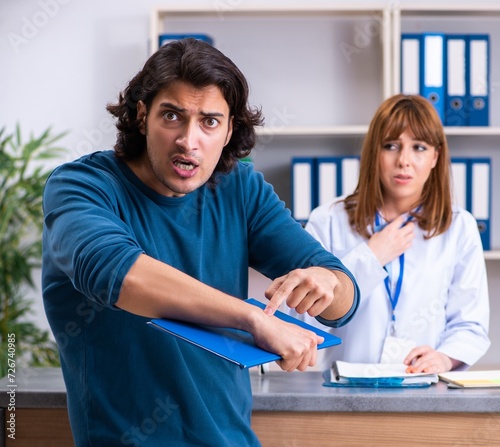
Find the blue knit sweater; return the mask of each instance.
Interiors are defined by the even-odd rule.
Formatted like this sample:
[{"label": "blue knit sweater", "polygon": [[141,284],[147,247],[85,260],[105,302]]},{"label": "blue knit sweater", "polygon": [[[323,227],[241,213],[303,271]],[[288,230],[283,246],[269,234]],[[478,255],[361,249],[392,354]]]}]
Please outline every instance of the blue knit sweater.
[{"label": "blue knit sweater", "polygon": [[[147,319],[118,309],[115,305],[125,275],[142,252],[166,263],[211,286],[238,298],[247,298],[249,265],[272,279],[293,269],[317,265],[346,271],[338,259],[326,251],[290,217],[289,212],[260,174],[255,172],[251,164],[241,163],[229,174],[222,176],[215,190],[204,187],[182,197],[164,197],[144,185],[125,164],[117,160],[112,151],[94,153],[57,168],[47,182],[44,194],[45,227],[42,278],[43,296],[47,317],[59,347],[63,373],[67,389],[70,422],[77,447],[134,445],[143,447],[207,445],[220,447],[261,445],[250,427],[252,399],[248,372],[185,342],[160,333],[146,325]],[[357,301],[347,316],[330,324],[337,326],[344,324],[351,318],[357,305]]]}]

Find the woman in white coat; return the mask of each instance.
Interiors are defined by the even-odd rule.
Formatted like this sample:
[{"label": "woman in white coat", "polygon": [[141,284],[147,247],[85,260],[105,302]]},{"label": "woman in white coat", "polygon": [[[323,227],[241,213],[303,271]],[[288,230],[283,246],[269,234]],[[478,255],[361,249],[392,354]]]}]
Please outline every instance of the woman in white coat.
[{"label": "woman in white coat", "polygon": [[476,221],[469,212],[452,204],[449,150],[440,119],[431,104],[419,96],[396,95],[388,99],[380,106],[371,122],[361,153],[359,181],[354,193],[317,208],[312,213],[306,227],[325,247],[340,258],[357,279],[361,293],[360,305],[356,316],[347,326],[330,331],[343,339],[343,345],[325,351],[325,367],[330,367],[333,360],[367,363],[390,362],[405,362],[408,372],[443,372],[455,369],[464,369],[476,362],[488,349],[489,300],[484,256]]}]

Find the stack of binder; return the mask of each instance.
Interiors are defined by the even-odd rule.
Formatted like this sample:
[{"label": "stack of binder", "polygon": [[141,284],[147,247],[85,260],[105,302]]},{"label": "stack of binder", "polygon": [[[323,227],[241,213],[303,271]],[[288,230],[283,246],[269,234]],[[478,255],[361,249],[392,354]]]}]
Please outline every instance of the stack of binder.
[{"label": "stack of binder", "polygon": [[451,162],[451,166],[454,203],[459,206],[469,211],[476,219],[484,250],[491,250],[491,230],[490,226],[491,204],[491,158],[483,158],[463,157],[465,158],[452,157]]},{"label": "stack of binder", "polygon": [[433,104],[445,126],[489,126],[489,103],[490,63],[489,59],[490,45],[489,35],[483,34],[465,34],[421,33],[419,34],[403,34],[401,40],[401,92],[405,94],[420,95],[425,97]]},{"label": "stack of binder", "polygon": [[357,185],[359,174],[359,156],[339,156],[335,157],[296,157],[292,159],[291,183],[292,187],[292,215],[298,222],[306,223],[312,210],[316,207],[332,201],[336,197],[352,193]]},{"label": "stack of binder", "polygon": [[[337,157],[296,157],[292,159],[291,181],[292,185],[292,216],[302,224],[306,223],[312,210],[318,206],[328,203],[337,197],[352,193],[357,185],[359,174],[359,156],[339,156]],[[454,203],[470,212],[476,219],[484,250],[491,250],[491,227],[490,222],[492,197],[491,174],[491,159],[484,157],[452,157],[451,162],[452,184]]]}]

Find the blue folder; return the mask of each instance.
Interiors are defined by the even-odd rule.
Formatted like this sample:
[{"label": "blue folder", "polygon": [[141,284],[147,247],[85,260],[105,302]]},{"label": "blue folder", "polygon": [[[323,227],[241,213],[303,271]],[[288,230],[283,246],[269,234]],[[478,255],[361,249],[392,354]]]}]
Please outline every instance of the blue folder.
[{"label": "blue folder", "polygon": [[317,205],[320,206],[329,203],[337,197],[341,195],[341,183],[340,179],[341,175],[341,161],[340,157],[316,157],[316,176],[317,188]]},{"label": "blue folder", "polygon": [[404,33],[401,37],[401,93],[409,95],[420,95],[424,97],[433,104],[442,122],[444,122],[445,116],[446,94],[445,83],[446,79],[445,74],[445,59],[446,55],[445,34],[441,33],[422,33],[410,34]]},{"label": "blue folder", "polygon": [[294,157],[291,161],[291,210],[293,218],[304,225],[306,223],[312,210],[317,206],[317,194],[315,174],[315,159],[312,157]]},{"label": "blue folder", "polygon": [[469,43],[468,54],[469,58],[468,69],[468,79],[469,83],[468,90],[469,96],[466,105],[469,118],[468,122],[469,126],[489,126],[489,90],[490,76],[489,45],[489,35],[469,35],[468,41]]},{"label": "blue folder", "polygon": [[179,34],[165,33],[159,35],[159,45],[160,47],[172,41],[190,37],[207,42],[213,46],[214,42],[212,38],[205,34]]},{"label": "blue folder", "polygon": [[466,109],[466,105],[468,94],[468,47],[468,39],[466,35],[446,35],[446,83],[445,120],[444,124],[447,126],[467,126],[469,121]]},{"label": "blue folder", "polygon": [[337,156],[335,157],[316,157],[316,172],[315,176],[316,180],[317,206],[329,203],[337,197],[353,193],[357,185],[359,177],[359,170],[360,156]]},{"label": "blue folder", "polygon": [[491,193],[492,189],[491,182],[491,159],[487,157],[461,157],[463,158],[452,157],[451,161],[452,179],[452,186],[454,199],[454,203],[467,210],[474,216],[477,222],[480,235],[484,250],[491,250]]},{"label": "blue folder", "polygon": [[[246,331],[230,328],[223,328],[199,325],[174,320],[160,319],[153,319],[146,324],[154,328],[180,338],[185,341],[193,344],[238,365],[242,368],[248,368],[279,360],[280,356],[256,346],[252,335]],[[342,343],[341,339],[329,333],[279,311],[276,311],[275,316],[283,320],[300,326],[316,333],[324,338],[324,342],[318,345],[318,349],[334,346]],[[264,309],[266,305],[250,297],[246,302]]]},{"label": "blue folder", "polygon": [[422,38],[420,52],[420,67],[421,73],[420,77],[421,83],[421,95],[428,99],[434,106],[443,123],[445,120],[445,73],[444,75],[446,54],[445,41],[445,35],[442,33],[423,33]]},{"label": "blue folder", "polygon": [[470,181],[469,210],[476,219],[484,250],[491,250],[491,227],[490,223],[491,207],[491,158],[471,158],[470,160],[469,183]]}]

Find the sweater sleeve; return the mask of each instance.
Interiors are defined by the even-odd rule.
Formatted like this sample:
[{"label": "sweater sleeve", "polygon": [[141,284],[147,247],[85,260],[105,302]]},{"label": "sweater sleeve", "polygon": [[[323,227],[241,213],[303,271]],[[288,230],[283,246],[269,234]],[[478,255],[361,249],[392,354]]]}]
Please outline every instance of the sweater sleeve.
[{"label": "sweater sleeve", "polygon": [[248,174],[248,195],[246,199],[247,205],[250,266],[272,279],[286,274],[295,269],[319,266],[344,272],[353,282],[355,294],[352,307],[348,313],[340,319],[332,321],[319,319],[322,324],[333,327],[338,327],[346,324],[354,315],[359,303],[359,290],[356,281],[351,273],[337,257],[323,248],[320,243],[304,230],[302,226],[292,218],[290,212],[276,194],[270,184],[266,183],[260,173],[253,172],[250,167]]},{"label": "sweater sleeve", "polygon": [[[51,271],[54,277],[50,279],[55,283],[69,280],[78,291],[97,303],[112,307],[118,298],[123,280],[128,271],[142,251],[124,222],[119,217],[119,202],[117,195],[120,187],[110,176],[91,170],[84,163],[64,165],[55,170],[48,180],[44,190],[43,202],[45,219],[44,224],[44,253],[50,259]],[[55,277],[62,274],[66,277]]]}]

